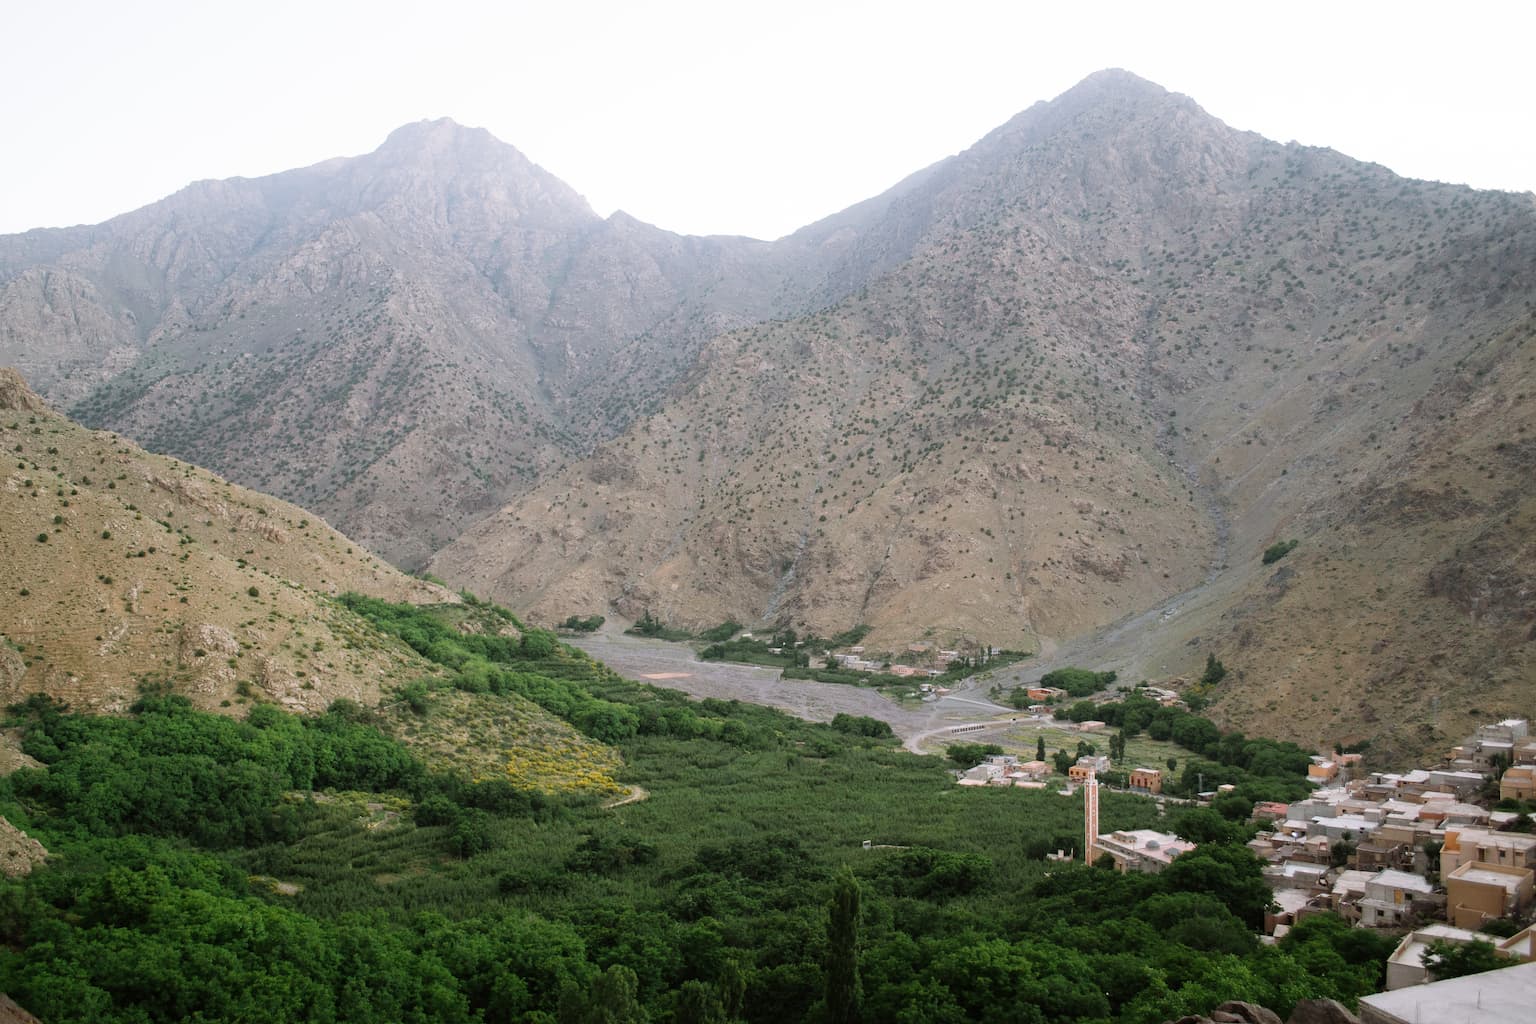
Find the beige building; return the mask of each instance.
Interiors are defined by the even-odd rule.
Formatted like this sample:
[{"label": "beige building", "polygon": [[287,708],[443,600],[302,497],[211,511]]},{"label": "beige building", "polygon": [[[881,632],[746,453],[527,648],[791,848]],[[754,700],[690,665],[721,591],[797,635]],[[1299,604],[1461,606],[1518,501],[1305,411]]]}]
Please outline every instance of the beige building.
[{"label": "beige building", "polygon": [[1442,877],[1447,877],[1464,863],[1473,862],[1521,868],[1536,868],[1536,835],[1490,831],[1478,828],[1448,828],[1445,832],[1444,845],[1441,852],[1440,870]]},{"label": "beige building", "polygon": [[1107,772],[1110,768],[1110,762],[1107,757],[1101,756],[1084,755],[1069,767],[1068,774],[1070,779],[1076,782],[1083,782],[1093,776]]},{"label": "beige building", "polygon": [[1531,800],[1536,796],[1536,765],[1518,765],[1506,769],[1500,781],[1500,799]]},{"label": "beige building", "polygon": [[1430,979],[1422,958],[1434,941],[1461,944],[1467,944],[1476,940],[1493,941],[1490,936],[1445,924],[1435,923],[1405,934],[1397,947],[1387,961],[1385,986],[1387,991],[1427,983]]},{"label": "beige building", "polygon": [[1534,872],[1530,869],[1472,862],[1462,864],[1444,879],[1447,895],[1447,915],[1455,927],[1477,929],[1489,920],[1517,915],[1531,902]]},{"label": "beige building", "polygon": [[1122,872],[1135,871],[1146,873],[1158,873],[1178,856],[1195,849],[1197,845],[1170,834],[1147,830],[1125,830],[1097,836],[1096,853],[1109,853],[1114,859],[1116,869]]},{"label": "beige building", "polygon": [[1139,767],[1131,771],[1129,778],[1129,788],[1153,794],[1161,794],[1163,785],[1161,770],[1156,769]]}]

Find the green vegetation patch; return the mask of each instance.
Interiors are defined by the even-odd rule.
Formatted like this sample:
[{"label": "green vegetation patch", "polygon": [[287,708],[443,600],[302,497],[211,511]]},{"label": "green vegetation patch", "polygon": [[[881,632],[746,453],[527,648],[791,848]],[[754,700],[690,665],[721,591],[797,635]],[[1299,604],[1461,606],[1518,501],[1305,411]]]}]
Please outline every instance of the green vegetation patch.
[{"label": "green vegetation patch", "polygon": [[1295,539],[1278,542],[1266,548],[1262,555],[1262,564],[1269,565],[1284,557],[1298,546],[1299,541]]},{"label": "green vegetation patch", "polygon": [[[1204,844],[1154,877],[1045,861],[1081,844],[1082,802],[1045,791],[956,787],[942,760],[905,753],[873,723],[854,716],[823,726],[736,701],[700,700],[626,680],[538,635],[461,632],[467,615],[351,601],[360,612],[441,663],[455,682],[424,684],[424,711],[401,699],[383,724],[422,730],[446,707],[507,705],[509,718],[526,711],[524,687],[572,723],[594,708],[624,720],[622,777],[650,798],[607,811],[595,795],[522,789],[501,775],[479,782],[426,765],[353,704],[304,720],[263,705],[244,723],[195,712],[180,698],[150,694],[126,718],[81,718],[40,698],[17,710],[25,748],[44,764],[0,780],[0,812],[46,843],[54,858],[24,879],[0,880],[0,985],[50,1024],[266,1019],[381,1022],[823,1020],[856,1007],[861,1019],[1081,1021],[1153,1024],[1241,998],[1287,1013],[1299,998],[1354,999],[1380,986],[1385,951],[1332,918],[1309,918],[1276,947],[1260,946],[1253,933],[1270,899],[1258,863],[1224,815],[1206,809],[1174,823]],[[1121,729],[1176,733],[1251,773],[1288,752],[1125,702],[1103,710]],[[1156,806],[1141,797],[1104,793],[1102,828],[1159,827]]]}]

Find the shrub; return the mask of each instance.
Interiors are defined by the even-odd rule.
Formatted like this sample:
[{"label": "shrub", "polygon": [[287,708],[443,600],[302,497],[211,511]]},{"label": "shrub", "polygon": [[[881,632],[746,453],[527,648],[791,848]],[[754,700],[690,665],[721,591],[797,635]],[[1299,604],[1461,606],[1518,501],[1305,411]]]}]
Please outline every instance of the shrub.
[{"label": "shrub", "polygon": [[845,734],[863,736],[881,739],[894,739],[894,733],[890,725],[885,721],[867,716],[856,716],[838,712],[830,723],[832,728]]},{"label": "shrub", "polygon": [[1262,564],[1267,565],[1272,564],[1285,556],[1299,544],[1298,540],[1293,539],[1288,541],[1278,542],[1265,549],[1262,556]]},{"label": "shrub", "polygon": [[1075,697],[1085,697],[1114,683],[1117,677],[1115,671],[1095,672],[1075,667],[1066,667],[1046,673],[1040,680],[1040,686],[1060,688]]},{"label": "shrub", "polygon": [[988,756],[1004,754],[1003,748],[995,744],[967,743],[948,745],[945,752],[950,761],[963,769],[968,769],[979,764]]},{"label": "shrub", "polygon": [[730,639],[743,629],[741,624],[733,620],[729,620],[700,634],[700,639],[710,643],[721,643]]}]

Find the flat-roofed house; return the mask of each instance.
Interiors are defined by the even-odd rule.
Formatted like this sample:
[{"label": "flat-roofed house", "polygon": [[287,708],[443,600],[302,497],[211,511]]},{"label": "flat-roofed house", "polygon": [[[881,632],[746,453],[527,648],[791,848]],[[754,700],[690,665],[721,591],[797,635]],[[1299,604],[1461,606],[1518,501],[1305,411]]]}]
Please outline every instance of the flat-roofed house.
[{"label": "flat-roofed house", "polygon": [[1435,889],[1427,880],[1417,875],[1391,869],[1378,872],[1367,881],[1363,898],[1359,900],[1361,924],[1366,927],[1397,927],[1407,922],[1419,912],[1414,905],[1416,898],[1429,896]]},{"label": "flat-roofed house", "polygon": [[1145,873],[1158,873],[1178,856],[1195,849],[1196,845],[1172,834],[1143,829],[1139,830],[1123,830],[1098,836],[1095,848],[1100,852],[1110,854],[1114,859],[1116,869],[1122,872],[1138,871]]},{"label": "flat-roofed house", "polygon": [[1444,879],[1447,895],[1447,910],[1451,923],[1457,927],[1477,929],[1490,920],[1518,915],[1531,903],[1535,873],[1532,869],[1468,862],[1462,864]]}]

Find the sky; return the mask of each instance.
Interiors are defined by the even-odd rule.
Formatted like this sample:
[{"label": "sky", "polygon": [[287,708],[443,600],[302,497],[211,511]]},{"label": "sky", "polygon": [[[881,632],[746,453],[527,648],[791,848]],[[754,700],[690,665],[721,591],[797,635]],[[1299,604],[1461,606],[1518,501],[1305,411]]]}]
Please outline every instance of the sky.
[{"label": "sky", "polygon": [[402,123],[443,116],[487,129],[571,185],[603,216],[618,210],[675,232],[774,238],[880,192],[921,167],[958,152],[1030,104],[1056,96],[1096,70],[1118,66],[1189,97],[1233,127],[1334,149],[1409,176],[1520,191],[1536,191],[1536,81],[1529,73],[1536,5],[1527,2],[1393,3],[1297,0],[1287,4],[953,0],[947,2],[606,0],[399,3],[392,0],[264,0],[260,3],[60,0],[27,4],[12,0],[0,37],[0,233],[104,220],[166,196],[194,180],[260,175],[373,150]]}]

